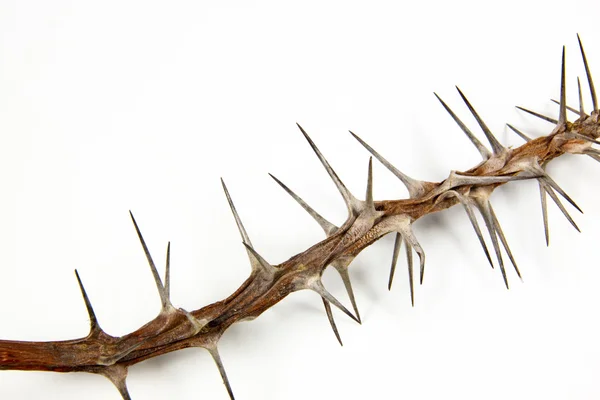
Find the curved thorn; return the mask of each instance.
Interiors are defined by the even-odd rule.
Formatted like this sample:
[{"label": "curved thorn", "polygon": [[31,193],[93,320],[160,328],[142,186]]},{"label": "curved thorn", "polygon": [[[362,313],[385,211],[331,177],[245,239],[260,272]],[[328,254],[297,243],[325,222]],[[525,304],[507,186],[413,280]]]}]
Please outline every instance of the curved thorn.
[{"label": "curved thorn", "polygon": [[357,135],[350,131],[349,131],[352,136],[375,157],[389,170],[397,177],[400,179],[407,188],[409,192],[410,197],[413,198],[421,196],[425,191],[423,184],[419,181],[412,178],[403,173],[396,168],[364,141]]},{"label": "curved thorn", "polygon": [[475,118],[486,136],[492,147],[494,154],[498,154],[503,152],[504,148],[484,122],[475,110],[461,90],[456,86],[457,91],[458,90],[459,94],[469,109],[472,114]]},{"label": "curved thorn", "polygon": [[228,378],[223,364],[217,349],[216,347],[208,348],[207,349],[211,355],[217,367],[222,378],[224,384],[231,400],[234,400],[234,395]]},{"label": "curved thorn", "polygon": [[90,333],[96,332],[101,330],[91,303],[86,292],[79,275],[77,269],[75,269],[75,273],[82,296],[84,300],[90,321]]},{"label": "curved thorn", "polygon": [[166,258],[165,279],[165,291],[166,297],[170,299],[170,246],[170,241],[168,242]]},{"label": "curved thorn", "polygon": [[399,253],[402,243],[402,237],[400,233],[396,233],[396,236],[394,246],[391,266],[388,284],[388,290],[391,290],[393,280],[395,272],[398,257]]},{"label": "curved thorn", "polygon": [[561,211],[565,217],[578,232],[581,232],[579,228],[568,212],[560,201],[558,197],[554,192],[554,191],[546,182],[542,181],[540,184],[552,199]]},{"label": "curved thorn", "polygon": [[245,229],[237,211],[232,201],[231,197],[222,177],[221,180],[222,186],[226,196],[228,202],[235,219],[237,226],[243,241],[252,247],[252,244],[248,235]]},{"label": "curved thorn", "polygon": [[352,284],[350,278],[347,266],[348,265],[339,267],[334,264],[335,268],[339,274],[344,284],[346,290],[351,302],[354,311],[356,316],[359,323],[362,323],[360,315],[353,290]]},{"label": "curved thorn", "polygon": [[530,114],[548,122],[555,124],[559,123],[558,122],[558,120],[552,118],[542,114],[526,109],[520,106],[516,106],[516,108],[520,110]]},{"label": "curved thorn", "polygon": [[130,215],[139,239],[142,245],[144,251],[152,273],[156,286],[160,296],[163,309],[167,308],[170,303],[158,272],[144,239],[133,215],[131,211],[129,211]]},{"label": "curved thorn", "polygon": [[584,109],[582,91],[581,86],[580,79],[578,76],[577,78],[578,93],[579,105],[579,114],[580,118],[584,118],[586,115]]},{"label": "curved thorn", "polygon": [[548,214],[547,207],[546,190],[543,185],[542,181],[538,179],[538,183],[539,187],[542,212],[544,228],[545,237],[547,246],[549,246],[549,235]]},{"label": "curved thorn", "polygon": [[325,298],[322,298],[323,302],[329,322],[332,329],[340,345],[343,346],[343,344],[333,316],[330,304]]},{"label": "curved thorn", "polygon": [[357,201],[340,179],[312,140],[301,126],[297,123],[298,127],[306,139],[326,170],[336,186],[338,190],[342,196],[351,215],[353,212],[353,204]]},{"label": "curved thorn", "polygon": [[[580,110],[577,109],[573,107],[571,107],[567,105],[566,107],[568,111],[570,111],[577,114],[580,114]],[[552,102],[558,105],[560,105],[560,101],[559,101],[555,99],[550,99],[551,101]]]},{"label": "curved thorn", "polygon": [[578,41],[583,60],[588,82],[593,104],[593,111],[598,111],[598,104],[597,97],[592,78],[590,70],[585,53],[579,34],[577,34]]},{"label": "curved thorn", "polygon": [[317,212],[311,207],[302,199],[298,196],[290,189],[278,179],[276,177],[269,173],[269,176],[275,180],[290,196],[312,216],[321,227],[324,231],[328,238],[330,236],[339,228],[328,221],[324,218]]},{"label": "curved thorn", "polygon": [[480,153],[483,159],[486,160],[490,158],[491,154],[489,151],[475,136],[466,126],[456,115],[434,91],[434,94],[439,101],[445,109],[459,126],[461,129],[467,136]]},{"label": "curved thorn", "polygon": [[517,129],[513,126],[510,124],[505,124],[519,136],[524,140],[527,142],[533,140],[521,131]]},{"label": "curved thorn", "polygon": [[565,46],[563,46],[562,54],[561,75],[560,103],[559,119],[558,123],[563,124],[567,122],[566,111],[566,79],[565,77],[566,73],[565,50]]},{"label": "curved thorn", "polygon": [[348,316],[360,324],[360,321],[344,306],[330,293],[327,291],[320,280],[316,280],[311,284],[309,288],[319,294],[323,298],[335,306],[343,312]]},{"label": "curved thorn", "polygon": [[513,256],[507,241],[503,232],[500,224],[490,203],[489,205],[489,209],[491,213],[496,231],[511,262],[519,278],[522,282],[522,277],[515,260]]}]

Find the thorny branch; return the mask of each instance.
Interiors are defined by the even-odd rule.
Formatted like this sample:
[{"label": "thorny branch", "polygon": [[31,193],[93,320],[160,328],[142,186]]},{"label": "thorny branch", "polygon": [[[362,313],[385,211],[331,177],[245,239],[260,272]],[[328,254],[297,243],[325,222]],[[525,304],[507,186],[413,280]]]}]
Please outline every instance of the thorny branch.
[{"label": "thorny branch", "polygon": [[[340,228],[326,220],[283,183],[272,176],[322,227],[327,238],[278,265],[270,265],[254,248],[238,214],[224,182],[223,187],[250,260],[251,270],[249,278],[228,298],[193,311],[174,308],[170,299],[170,244],[167,251],[166,276],[163,282],[135,219],[131,217],[153,275],[161,301],[162,307],[158,317],[133,332],[121,337],[113,337],[103,331],[77,271],[76,276],[90,319],[90,332],[86,337],[74,340],[51,342],[31,342],[0,340],[0,370],[31,370],[65,372],[86,372],[104,375],[113,382],[124,399],[130,399],[125,382],[128,367],[153,357],[188,347],[201,347],[207,349],[215,361],[231,399],[233,393],[217,348],[220,337],[234,323],[255,318],[295,291],[310,289],[321,295],[333,331],[341,344],[341,339],[331,312],[332,304],[357,322],[361,322],[348,271],[349,264],[364,249],[388,233],[396,233],[389,283],[391,287],[400,247],[405,243],[412,301],[414,305],[412,250],[418,254],[420,266],[419,275],[422,284],[425,270],[425,253],[412,230],[412,225],[421,217],[460,204],[465,210],[490,264],[495,266],[474,213],[476,209],[482,216],[507,288],[508,284],[501,252],[502,245],[519,277],[519,270],[489,199],[494,188],[514,180],[535,179],[539,185],[546,239],[549,240],[546,194],[551,198],[574,227],[579,229],[559,199],[559,195],[580,211],[575,203],[544,170],[548,162],[566,153],[587,155],[600,163],[600,151],[591,147],[600,135],[600,113],[591,74],[580,40],[579,42],[594,107],[590,114],[585,113],[579,84],[579,108],[568,107],[566,103],[564,47],[561,69],[560,110],[558,120],[520,107],[519,109],[557,125],[548,136],[532,139],[513,126],[507,125],[527,142],[515,149],[505,147],[498,141],[460,89],[458,93],[473,115],[491,146],[491,151],[480,142],[475,135],[436,94],[441,103],[482,156],[482,162],[473,168],[463,172],[452,171],[446,179],[437,183],[420,181],[407,176],[396,168],[358,136],[350,132],[371,154],[401,180],[408,190],[409,199],[373,201],[372,159],[369,160],[365,201],[358,200],[346,187],[302,127],[298,126],[343,197],[348,211],[347,220]],[[333,266],[341,275],[352,304],[353,313],[326,290],[320,278],[328,265]],[[573,122],[567,122],[567,111],[575,112],[579,118]]]}]

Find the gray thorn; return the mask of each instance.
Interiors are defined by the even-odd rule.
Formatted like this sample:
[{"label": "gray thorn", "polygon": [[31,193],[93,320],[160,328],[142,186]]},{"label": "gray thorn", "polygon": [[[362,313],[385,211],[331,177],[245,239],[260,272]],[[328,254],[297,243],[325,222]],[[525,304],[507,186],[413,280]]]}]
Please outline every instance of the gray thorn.
[{"label": "gray thorn", "polygon": [[348,316],[360,324],[360,321],[344,306],[329,292],[327,291],[320,280],[316,280],[311,284],[309,288],[319,294],[323,298],[335,306],[343,312]]},{"label": "gray thorn", "polygon": [[434,94],[439,101],[445,109],[459,126],[461,129],[467,136],[480,153],[484,161],[491,157],[491,153],[489,151],[475,136],[466,126],[456,115],[434,91]]},{"label": "gray thorn", "polygon": [[388,284],[388,290],[391,290],[393,280],[395,272],[398,257],[402,242],[402,237],[400,233],[396,233],[396,236],[394,246],[391,266]]},{"label": "gray thorn", "polygon": [[247,243],[243,243],[250,255],[254,258],[255,262],[251,264],[253,264],[253,269],[256,269],[257,266],[259,266],[265,271],[270,273],[274,272],[275,268],[274,266],[273,266],[269,263],[249,245]]},{"label": "gray thorn", "polygon": [[231,400],[234,400],[234,395],[228,378],[223,364],[217,349],[216,347],[208,348],[207,349],[211,355],[217,367],[222,378],[224,384]]},{"label": "gray thorn", "polygon": [[249,245],[252,246],[250,239],[245,229],[237,211],[234,205],[228,190],[222,177],[221,182],[228,202],[235,219],[237,226],[243,241]]},{"label": "gray thorn", "polygon": [[365,199],[365,203],[366,208],[375,210],[374,209],[373,190],[373,180],[372,161],[372,157],[369,158],[368,171],[368,178]]},{"label": "gray thorn", "polygon": [[[412,248],[407,241],[406,243],[405,241],[405,248],[407,260],[408,275],[409,281],[410,292],[411,302],[411,306],[414,307],[414,288],[413,269],[413,265]],[[421,285],[422,283],[422,278],[421,280]]]},{"label": "gray thorn", "polygon": [[493,245],[500,268],[503,278],[505,284],[508,290],[509,287],[505,269],[501,254],[500,248],[493,218],[490,211],[489,202],[486,200],[482,200],[477,202],[478,208],[483,218]]},{"label": "gray thorn", "polygon": [[545,237],[547,246],[549,246],[549,232],[548,215],[547,206],[546,191],[541,180],[538,179],[538,183],[539,187],[542,212],[544,228]]},{"label": "gray thorn", "polygon": [[345,288],[350,300],[358,321],[360,323],[362,323],[360,315],[354,293],[348,270],[348,265],[337,265],[335,262],[333,265],[339,274],[344,284]]},{"label": "gray thorn", "polygon": [[[568,111],[570,111],[577,114],[580,114],[580,110],[577,109],[568,105],[566,107]],[[550,99],[551,101],[552,102],[558,105],[560,105],[560,101],[559,101],[555,99]]]},{"label": "gray thorn", "polygon": [[165,291],[166,295],[170,300],[170,246],[170,240],[168,243],[166,257],[165,279]]},{"label": "gray thorn", "polygon": [[131,211],[129,211],[130,215],[139,239],[141,243],[148,262],[160,297],[161,298],[162,308],[166,309],[170,306],[170,302],[156,267],[144,239],[133,215]]},{"label": "gray thorn", "polygon": [[297,195],[277,178],[269,173],[272,178],[306,211],[310,214],[321,227],[324,231],[328,238],[330,236],[336,231],[337,231],[338,227],[328,221],[324,218],[304,201],[304,200]]},{"label": "gray thorn", "polygon": [[341,180],[337,175],[315,144],[302,127],[297,123],[298,127],[306,139],[326,170],[336,186],[338,190],[342,196],[347,207],[350,215],[352,215],[354,210],[353,208],[353,204],[356,204],[357,200],[355,198],[345,186]]},{"label": "gray thorn", "polygon": [[335,322],[332,312],[331,306],[329,302],[324,298],[322,298],[323,302],[329,322],[332,329],[340,345],[343,346],[343,343]]},{"label": "gray thorn", "polygon": [[75,269],[75,273],[79,286],[82,296],[84,300],[90,321],[90,332],[92,333],[100,331],[101,329],[98,323],[97,318],[94,311],[85,289],[83,285],[79,275],[77,269]]},{"label": "gray thorn", "polygon": [[579,107],[579,114],[580,118],[584,118],[586,115],[584,109],[583,99],[581,86],[580,79],[578,76],[577,78],[578,91]]},{"label": "gray thorn", "polygon": [[516,128],[510,124],[505,124],[519,136],[524,140],[527,142],[533,140],[521,131]]},{"label": "gray thorn", "polygon": [[413,198],[419,197],[424,194],[425,190],[423,183],[419,181],[414,179],[403,173],[395,167],[364,141],[357,135],[350,131],[349,131],[352,136],[375,157],[390,171],[403,182],[403,183],[407,188],[409,192],[410,197]]},{"label": "gray thorn", "polygon": [[565,217],[578,232],[581,232],[579,228],[568,212],[560,201],[558,197],[554,192],[554,191],[545,181],[541,181],[540,184],[552,199],[561,211]]},{"label": "gray thorn", "polygon": [[566,79],[565,77],[566,73],[565,50],[565,46],[563,46],[562,54],[561,75],[560,103],[559,119],[558,123],[563,124],[567,122],[566,109]]},{"label": "gray thorn", "polygon": [[572,200],[570,196],[566,194],[562,188],[548,175],[546,174],[541,178],[563,197],[574,207],[581,213],[583,214],[583,212],[579,206]]},{"label": "gray thorn", "polygon": [[522,277],[511,251],[500,224],[490,203],[489,205],[489,209],[491,213],[493,219],[494,225],[498,235],[513,266],[519,278],[522,282]]},{"label": "gray thorn", "polygon": [[460,89],[456,87],[461,97],[477,121],[486,136],[492,147],[494,154],[499,154],[503,152],[504,148],[484,122],[478,114]]},{"label": "gray thorn", "polygon": [[578,41],[584,65],[586,72],[587,78],[592,99],[593,107],[593,111],[598,111],[598,104],[597,97],[592,78],[590,70],[585,53],[579,34],[577,34]]},{"label": "gray thorn", "polygon": [[520,106],[516,106],[516,108],[520,110],[530,114],[548,122],[555,124],[557,124],[559,120],[557,120],[545,115],[529,110]]}]

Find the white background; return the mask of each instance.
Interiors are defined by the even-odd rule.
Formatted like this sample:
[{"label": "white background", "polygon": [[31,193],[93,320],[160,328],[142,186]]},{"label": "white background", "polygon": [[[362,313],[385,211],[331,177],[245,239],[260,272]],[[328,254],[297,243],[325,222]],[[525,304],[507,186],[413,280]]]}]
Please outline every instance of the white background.
[{"label": "white background", "polygon": [[[102,326],[110,335],[125,335],[154,317],[160,307],[158,297],[127,211],[132,209],[157,261],[163,260],[167,241],[172,241],[172,297],[175,305],[192,310],[230,295],[249,274],[248,260],[218,180],[224,178],[256,248],[269,262],[279,263],[323,238],[318,226],[266,174],[271,171],[335,224],[345,220],[343,201],[294,124],[302,123],[347,185],[360,198],[364,192],[368,154],[346,131],[352,129],[408,175],[432,181],[443,180],[451,169],[465,170],[479,162],[478,154],[431,94],[435,91],[484,139],[452,85],[459,84],[504,145],[523,143],[503,126],[508,121],[534,136],[548,133],[553,127],[515,111],[516,104],[555,115],[557,108],[548,99],[558,96],[561,45],[567,45],[568,97],[576,106],[576,75],[584,76],[575,34],[581,33],[592,69],[600,85],[600,7],[597,1],[543,2],[350,2],[152,2],[18,1],[0,3],[0,338],[24,340],[58,340],[85,336],[89,324],[72,269],[78,268]],[[414,229],[427,254],[425,285],[416,289],[416,307],[411,309],[403,255],[391,293],[386,289],[393,237],[385,238],[362,253],[350,269],[363,319],[362,326],[335,312],[345,346],[340,348],[331,332],[319,299],[314,293],[295,293],[253,322],[234,325],[221,339],[221,352],[237,399],[441,399],[595,399],[600,397],[600,307],[598,241],[600,237],[600,165],[585,157],[564,156],[550,165],[549,172],[585,210],[583,217],[568,206],[583,233],[573,230],[554,205],[549,203],[551,246],[545,247],[537,185],[528,181],[502,187],[491,198],[524,276],[523,284],[509,267],[510,291],[504,289],[499,270],[490,269],[461,207],[419,220]],[[148,361],[131,368],[128,383],[133,399],[228,399],[210,355],[200,349],[190,349]],[[106,379],[88,374],[0,372],[0,399],[119,399],[118,393]],[[400,182],[376,162],[374,191],[377,199],[406,197]],[[325,284],[349,305],[337,276],[328,270]]]}]

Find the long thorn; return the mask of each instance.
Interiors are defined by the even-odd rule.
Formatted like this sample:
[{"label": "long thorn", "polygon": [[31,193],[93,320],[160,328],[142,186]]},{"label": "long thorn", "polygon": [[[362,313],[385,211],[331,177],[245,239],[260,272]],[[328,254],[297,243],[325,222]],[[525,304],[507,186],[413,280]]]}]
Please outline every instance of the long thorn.
[{"label": "long thorn", "polygon": [[168,242],[166,258],[165,279],[165,291],[166,297],[170,299],[170,250],[171,246],[170,245],[170,241]]},{"label": "long thorn", "polygon": [[310,287],[313,291],[317,292],[320,296],[335,306],[343,312],[348,316],[360,324],[360,321],[343,305],[329,292],[325,288],[320,280],[317,280],[312,283]]},{"label": "long thorn", "polygon": [[221,179],[222,186],[226,196],[228,202],[235,219],[238,229],[242,238],[242,241],[252,247],[252,244],[248,235],[245,229],[237,211],[234,205],[228,190],[222,177]]},{"label": "long thorn", "polygon": [[546,191],[543,185],[545,185],[542,180],[538,180],[540,195],[541,204],[544,228],[545,237],[547,246],[549,246],[549,232],[548,215],[547,206]]},{"label": "long thorn", "polygon": [[255,262],[252,263],[254,269],[256,265],[258,265],[265,271],[270,273],[273,272],[275,267],[273,266],[269,263],[249,245],[247,243],[243,243],[243,244],[246,248],[249,254],[250,255],[254,258]]},{"label": "long thorn", "polygon": [[410,197],[413,198],[421,196],[425,191],[422,182],[418,181],[406,175],[396,168],[376,151],[358,136],[351,131],[349,131],[354,138],[374,156],[389,170],[397,177],[400,179],[407,188],[409,192]]},{"label": "long thorn", "polygon": [[559,123],[557,122],[559,121],[548,116],[532,111],[519,106],[516,106],[516,108],[530,114],[548,122],[555,124]]},{"label": "long thorn", "polygon": [[494,154],[499,154],[503,152],[504,148],[490,130],[475,110],[461,90],[457,87],[456,87],[461,97],[477,121],[486,136],[492,147]]},{"label": "long thorn", "polygon": [[325,168],[331,178],[342,196],[345,202],[350,214],[353,212],[353,204],[357,201],[340,179],[312,140],[301,126],[297,123],[298,127]]},{"label": "long thorn", "polygon": [[[409,245],[407,241],[405,244],[405,248],[407,260],[408,275],[409,281],[410,292],[411,302],[411,306],[414,307],[414,290],[413,267],[412,247]],[[421,279],[421,283],[422,285],[422,281]]]},{"label": "long thorn", "polygon": [[486,160],[490,158],[491,154],[489,151],[475,136],[466,126],[456,115],[434,91],[434,94],[439,101],[445,109],[459,126],[461,129],[467,136],[480,153],[483,159]]},{"label": "long thorn", "polygon": [[269,173],[270,176],[301,206],[312,216],[325,232],[328,237],[334,233],[338,228],[338,227],[328,221],[324,218],[304,201],[304,200],[297,195],[277,178]]},{"label": "long thorn", "polygon": [[581,232],[579,228],[568,212],[560,201],[558,197],[554,192],[554,191],[545,181],[541,181],[541,183],[540,184],[552,199],[561,211],[565,217],[578,232]]},{"label": "long thorn", "polygon": [[217,367],[222,378],[224,384],[231,400],[234,400],[234,395],[228,378],[223,364],[217,349],[216,347],[207,348],[207,349],[211,355]]},{"label": "long thorn", "polygon": [[493,220],[495,228],[499,237],[512,264],[519,278],[522,280],[521,274],[516,263],[504,234],[502,230],[501,226],[490,203],[489,207]]},{"label": "long thorn", "polygon": [[340,345],[343,346],[343,343],[334,319],[330,303],[324,298],[322,298],[323,302],[329,322],[332,329]]},{"label": "long thorn", "polygon": [[360,315],[354,293],[348,270],[348,265],[342,265],[338,267],[334,264],[335,269],[337,270],[344,284],[347,293],[349,297],[354,311],[359,322],[362,323]]},{"label": "long thorn", "polygon": [[79,286],[82,296],[84,300],[90,321],[90,332],[96,332],[101,330],[91,303],[86,292],[79,275],[77,269],[75,269],[75,273]]},{"label": "long thorn", "polygon": [[402,237],[400,233],[396,233],[396,236],[394,246],[391,266],[388,284],[388,290],[391,290],[393,280],[395,272],[398,257],[402,242]]},{"label": "long thorn", "polygon": [[[566,107],[568,111],[570,111],[577,114],[580,114],[580,110],[577,109],[568,105]],[[559,101],[555,99],[550,99],[551,101],[552,102],[558,105],[560,105],[560,101]]]},{"label": "long thorn", "polygon": [[589,86],[592,99],[593,107],[593,111],[598,111],[598,104],[597,97],[592,78],[590,70],[585,53],[579,34],[577,34],[578,41],[583,60]]},{"label": "long thorn", "polygon": [[570,196],[567,195],[564,191],[549,175],[545,175],[542,179],[547,183],[556,191],[562,196],[574,207],[581,213],[583,214],[583,212],[579,206],[572,200]]},{"label": "long thorn", "polygon": [[148,262],[158,291],[160,296],[163,309],[167,308],[170,302],[166,293],[159,274],[144,239],[133,215],[131,211],[129,211],[130,215],[139,239],[141,243]]},{"label": "long thorn", "polygon": [[521,131],[516,128],[510,124],[505,124],[519,136],[524,140],[527,142],[533,140]]},{"label": "long thorn", "polygon": [[503,278],[505,284],[508,290],[509,287],[505,269],[503,260],[501,254],[500,248],[493,218],[490,211],[489,202],[486,200],[482,200],[477,203],[480,212],[483,218],[493,245]]},{"label": "long thorn", "polygon": [[561,84],[560,99],[559,124],[563,124],[567,122],[566,111],[566,76],[565,78],[566,73],[565,50],[565,46],[563,46],[562,54],[561,75]]},{"label": "long thorn", "polygon": [[584,118],[586,115],[584,109],[583,99],[581,86],[580,79],[578,76],[577,78],[578,91],[579,107],[579,114],[580,118]]},{"label": "long thorn", "polygon": [[365,199],[366,207],[370,209],[374,209],[373,192],[373,180],[372,161],[372,157],[369,158],[368,171],[368,178]]}]

